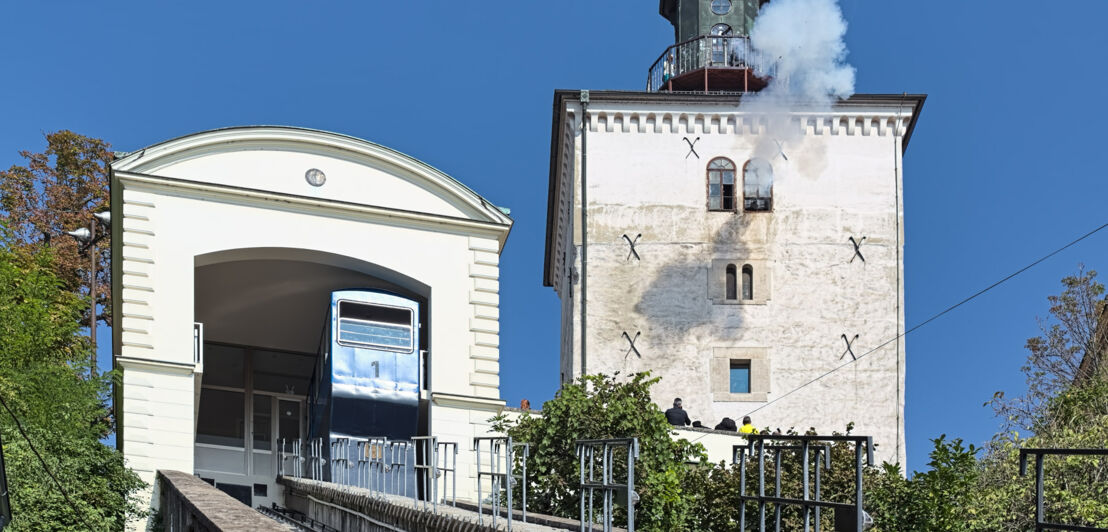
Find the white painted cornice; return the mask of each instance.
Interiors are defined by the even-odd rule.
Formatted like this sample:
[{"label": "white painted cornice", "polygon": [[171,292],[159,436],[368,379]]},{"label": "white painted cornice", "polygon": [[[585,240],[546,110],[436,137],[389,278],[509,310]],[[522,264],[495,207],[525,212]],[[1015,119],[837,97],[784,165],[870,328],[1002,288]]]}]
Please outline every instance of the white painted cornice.
[{"label": "white painted cornice", "polygon": [[[586,118],[590,132],[615,133],[639,133],[759,135],[765,133],[769,120],[778,118],[764,113],[728,110],[675,111],[596,108],[591,105]],[[859,136],[904,136],[913,118],[910,107],[899,109],[858,107],[839,110],[785,113],[791,126],[804,135]],[[567,106],[565,120],[574,127],[579,127],[580,108]]]},{"label": "white painted cornice", "polygon": [[499,412],[505,408],[505,401],[501,399],[495,399],[482,397],[452,394],[439,392],[431,392],[431,401],[436,405],[487,411]]},{"label": "white painted cornice", "polygon": [[253,149],[285,149],[341,158],[375,166],[383,165],[399,175],[407,176],[446,193],[478,216],[480,221],[511,226],[512,220],[493,204],[450,176],[425,163],[405,154],[362,139],[324,131],[282,126],[246,126],[212,130],[193,134],[162,142],[131,153],[111,163],[112,171],[157,176],[160,169],[181,161],[212,154]]},{"label": "white painted cornice", "polygon": [[391,224],[406,227],[498,239],[501,252],[511,227],[510,218],[507,224],[376,206],[223,185],[121,171],[115,171],[112,176],[124,187],[192,198],[216,201],[233,204],[272,208],[277,204],[283,209],[319,216],[340,217],[360,221]]}]

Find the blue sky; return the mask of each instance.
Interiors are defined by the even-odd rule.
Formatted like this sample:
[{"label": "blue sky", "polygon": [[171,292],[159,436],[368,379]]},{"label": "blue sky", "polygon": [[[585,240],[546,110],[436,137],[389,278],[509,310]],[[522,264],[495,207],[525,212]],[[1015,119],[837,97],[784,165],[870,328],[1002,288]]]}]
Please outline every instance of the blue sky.
[{"label": "blue sky", "polygon": [[[649,65],[672,40],[672,31],[652,0],[563,1],[559,2],[77,2],[3,2],[0,12],[5,28],[0,38],[0,167],[19,163],[18,149],[42,150],[43,133],[65,128],[110,141],[118,150],[130,150],[200,130],[242,124],[284,124],[324,129],[364,138],[403,151],[440,168],[498,204],[511,207],[516,223],[502,259],[502,396],[512,405],[527,396],[535,405],[552,396],[557,386],[558,306],[553,290],[541,286],[552,91],[557,88],[642,90]],[[840,0],[848,25],[847,42],[860,93],[926,93],[930,95],[905,158],[906,310],[909,327],[1108,220],[1103,207],[1108,188],[1100,160],[1107,109],[1096,96],[1108,80],[1100,62],[1108,43],[1108,3],[1092,0],[1044,2],[904,2]],[[998,427],[990,409],[981,406],[997,390],[1020,391],[1025,339],[1037,333],[1036,316],[1046,315],[1046,299],[1079,264],[1108,269],[1108,230],[907,337],[907,433],[910,470],[925,467],[930,439],[941,434],[983,443]]]}]

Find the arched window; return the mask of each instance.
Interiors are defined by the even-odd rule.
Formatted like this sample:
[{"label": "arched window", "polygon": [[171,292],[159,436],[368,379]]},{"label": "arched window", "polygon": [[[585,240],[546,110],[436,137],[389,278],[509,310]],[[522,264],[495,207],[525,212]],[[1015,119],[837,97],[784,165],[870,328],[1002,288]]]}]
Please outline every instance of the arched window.
[{"label": "arched window", "polygon": [[707,171],[708,191],[708,206],[709,210],[735,211],[735,164],[726,158],[715,158],[709,162]]},{"label": "arched window", "polygon": [[773,168],[766,160],[759,158],[748,160],[743,169],[743,207],[745,211],[772,211]]},{"label": "arched window", "polygon": [[727,300],[737,300],[737,275],[736,266],[733,264],[729,264],[726,268],[726,291],[725,295]]},{"label": "arched window", "polygon": [[742,299],[748,301],[753,300],[753,268],[749,265],[744,265],[742,269]]}]

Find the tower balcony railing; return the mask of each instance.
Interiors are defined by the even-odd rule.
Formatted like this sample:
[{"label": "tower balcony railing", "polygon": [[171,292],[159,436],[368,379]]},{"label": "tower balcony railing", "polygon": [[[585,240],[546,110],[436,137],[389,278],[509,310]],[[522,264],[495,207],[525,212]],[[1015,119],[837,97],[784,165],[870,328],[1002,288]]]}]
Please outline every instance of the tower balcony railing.
[{"label": "tower balcony railing", "polygon": [[[648,72],[647,91],[652,92],[667,90],[676,90],[671,81],[681,78],[686,78],[699,71],[722,70],[743,71],[743,79],[760,81],[756,86],[764,86],[766,78],[773,77],[776,73],[776,62],[767,58],[751,46],[749,37],[741,36],[700,36],[668,47],[651,66]],[[750,83],[744,83],[743,86],[731,89],[743,91],[751,90]]]}]

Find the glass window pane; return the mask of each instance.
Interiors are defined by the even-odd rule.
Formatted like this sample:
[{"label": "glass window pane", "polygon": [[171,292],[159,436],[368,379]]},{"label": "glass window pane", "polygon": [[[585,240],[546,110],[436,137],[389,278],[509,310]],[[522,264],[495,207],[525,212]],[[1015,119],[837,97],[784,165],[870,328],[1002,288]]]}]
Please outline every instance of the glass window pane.
[{"label": "glass window pane", "polygon": [[716,184],[720,183],[720,175],[719,171],[710,171],[708,174],[708,182],[711,184]]},{"label": "glass window pane", "polygon": [[730,370],[730,393],[750,393],[750,368],[748,364],[745,365],[733,365]]},{"label": "glass window pane", "polygon": [[300,438],[300,416],[301,402],[282,400],[279,403],[279,417],[278,438],[288,441],[298,441]]},{"label": "glass window pane", "polygon": [[729,185],[734,183],[734,170],[726,170],[722,172],[722,180],[723,184]]},{"label": "glass window pane", "polygon": [[339,343],[348,343],[361,345],[385,347],[390,349],[411,351],[412,341],[412,327],[404,326],[339,319]]},{"label": "glass window pane", "polygon": [[253,383],[256,390],[297,395],[306,395],[316,360],[316,356],[292,353],[262,350],[253,350]]},{"label": "glass window pane", "polygon": [[720,198],[717,196],[710,196],[709,199],[709,208],[715,210],[720,210]]},{"label": "glass window pane", "polygon": [[253,448],[257,450],[272,450],[272,416],[271,412],[272,404],[272,398],[268,396],[255,394],[253,398]]},{"label": "glass window pane", "polygon": [[244,384],[243,376],[244,372],[244,350],[241,348],[207,343],[204,349],[204,384],[243,388]]},{"label": "glass window pane", "polygon": [[208,389],[204,388],[201,393],[197,424],[197,442],[220,445],[239,447],[244,447],[244,392],[237,392]]},{"label": "glass window pane", "polygon": [[709,184],[709,196],[712,198],[719,198],[721,191],[720,185],[716,184]]}]

